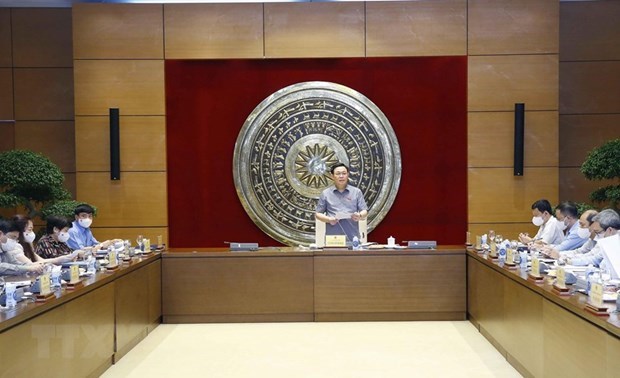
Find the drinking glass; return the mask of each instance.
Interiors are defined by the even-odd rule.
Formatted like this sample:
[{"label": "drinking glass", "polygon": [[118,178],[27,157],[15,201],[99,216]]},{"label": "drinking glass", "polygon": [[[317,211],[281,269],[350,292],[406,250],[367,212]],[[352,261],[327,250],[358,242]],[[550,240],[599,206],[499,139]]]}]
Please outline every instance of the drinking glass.
[{"label": "drinking glass", "polygon": [[138,246],[141,251],[142,249],[143,241],[144,239],[143,235],[138,235],[136,241]]},{"label": "drinking glass", "polygon": [[0,276],[0,295],[2,295],[4,291],[5,285],[5,280],[4,278]]},{"label": "drinking glass", "polygon": [[494,230],[490,230],[488,234],[489,238],[491,242],[494,242],[496,238],[496,235]]}]

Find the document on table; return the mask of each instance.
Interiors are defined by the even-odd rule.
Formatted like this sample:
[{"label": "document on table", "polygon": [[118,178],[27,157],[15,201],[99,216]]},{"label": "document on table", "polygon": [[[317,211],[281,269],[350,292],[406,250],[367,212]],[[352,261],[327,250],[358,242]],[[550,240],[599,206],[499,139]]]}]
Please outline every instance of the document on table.
[{"label": "document on table", "polygon": [[603,254],[604,258],[608,263],[608,267],[611,273],[611,277],[615,279],[619,278],[620,266],[620,235],[616,234],[615,235],[605,238],[598,240],[597,243],[600,247]]}]

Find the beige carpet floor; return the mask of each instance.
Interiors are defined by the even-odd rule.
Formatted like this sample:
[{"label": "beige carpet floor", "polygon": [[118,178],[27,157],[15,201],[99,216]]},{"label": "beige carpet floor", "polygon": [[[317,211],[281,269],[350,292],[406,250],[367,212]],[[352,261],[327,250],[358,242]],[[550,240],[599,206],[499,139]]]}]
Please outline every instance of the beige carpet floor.
[{"label": "beige carpet floor", "polygon": [[443,322],[362,322],[340,323],[272,323],[161,325],[116,364],[106,371],[104,377],[315,377],[357,377],[521,377],[478,331],[468,321],[447,321]]}]

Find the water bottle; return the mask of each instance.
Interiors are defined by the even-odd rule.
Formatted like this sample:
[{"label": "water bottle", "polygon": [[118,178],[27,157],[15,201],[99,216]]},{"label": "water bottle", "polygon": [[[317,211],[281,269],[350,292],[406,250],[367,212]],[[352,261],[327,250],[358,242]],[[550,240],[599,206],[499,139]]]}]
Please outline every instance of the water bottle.
[{"label": "water bottle", "polygon": [[359,244],[360,246],[359,240],[357,236],[354,236],[353,240],[352,241],[352,249],[355,250],[359,250]]},{"label": "water bottle", "polygon": [[5,289],[6,307],[9,308],[13,308],[15,307],[17,302],[15,298],[16,289],[16,285],[13,283],[6,283],[5,285]]},{"label": "water bottle", "polygon": [[594,269],[592,264],[589,264],[586,269],[585,271],[586,289],[586,295],[588,295],[590,294],[591,284],[592,284],[591,280]]},{"label": "water bottle", "polygon": [[96,272],[96,260],[93,255],[89,256],[87,264],[87,270],[89,273],[94,275]]},{"label": "water bottle", "polygon": [[520,268],[525,271],[527,268],[527,251],[521,251],[519,252],[520,260]]},{"label": "water bottle", "polygon": [[499,265],[502,266],[503,266],[506,260],[506,248],[502,245],[500,249],[499,250]]}]

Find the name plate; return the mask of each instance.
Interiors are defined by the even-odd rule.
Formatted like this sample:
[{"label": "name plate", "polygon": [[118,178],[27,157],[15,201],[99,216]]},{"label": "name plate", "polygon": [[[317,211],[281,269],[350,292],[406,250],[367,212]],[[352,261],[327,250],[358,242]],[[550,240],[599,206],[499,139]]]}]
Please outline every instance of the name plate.
[{"label": "name plate", "polygon": [[506,262],[508,264],[514,264],[514,255],[515,253],[513,249],[509,248],[507,249]]},{"label": "name plate", "polygon": [[476,237],[476,241],[475,248],[478,249],[482,249],[482,241],[481,236],[477,235]]},{"label": "name plate", "polygon": [[117,256],[115,251],[112,251],[108,253],[108,256],[109,266],[117,266],[118,264]]},{"label": "name plate", "polygon": [[538,258],[532,258],[531,265],[531,275],[536,277],[540,276],[540,262]]},{"label": "name plate", "polygon": [[328,247],[346,247],[346,235],[326,235],[325,240],[325,246]]},{"label": "name plate", "polygon": [[48,273],[49,274],[44,274],[40,276],[39,275],[40,295],[44,296],[50,294],[51,292],[51,283],[50,274]]},{"label": "name plate", "polygon": [[598,307],[602,307],[603,305],[603,287],[601,283],[595,283],[591,285],[590,297],[590,301],[594,306]]},{"label": "name plate", "polygon": [[80,281],[79,276],[79,267],[76,265],[72,265],[70,268],[70,283],[74,283]]},{"label": "name plate", "polygon": [[565,288],[566,286],[566,273],[564,268],[562,267],[558,267],[556,271],[556,286],[557,286],[561,288]]},{"label": "name plate", "polygon": [[158,235],[157,238],[157,246],[158,248],[162,248],[163,244],[163,240],[162,235]]}]

